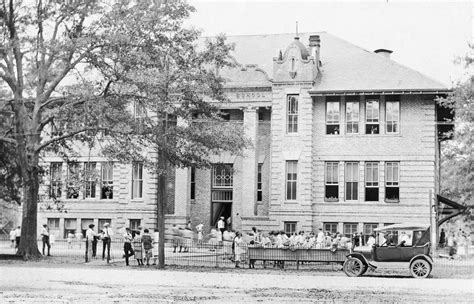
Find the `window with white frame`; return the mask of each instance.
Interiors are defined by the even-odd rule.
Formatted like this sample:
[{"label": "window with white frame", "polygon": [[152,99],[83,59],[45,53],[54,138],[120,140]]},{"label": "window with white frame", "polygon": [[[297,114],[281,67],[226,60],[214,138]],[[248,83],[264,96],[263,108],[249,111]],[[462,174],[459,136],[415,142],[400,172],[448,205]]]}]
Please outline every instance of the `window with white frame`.
[{"label": "window with white frame", "polygon": [[298,131],[298,100],[299,96],[297,95],[288,95],[287,98],[287,133],[297,133]]},{"label": "window with white frame", "polygon": [[232,188],[233,186],[233,165],[231,164],[215,164],[212,168],[212,172],[213,182],[212,187],[215,188]]},{"label": "window with white frame", "polygon": [[74,235],[76,233],[77,225],[77,219],[75,218],[67,218],[65,219],[64,220],[64,238],[68,238],[69,233],[70,234]]},{"label": "window with white frame", "polygon": [[385,200],[388,202],[399,202],[399,162],[386,162],[385,165]]},{"label": "window with white frame", "polygon": [[59,237],[60,223],[60,219],[58,218],[47,218],[47,224],[50,230],[50,234],[53,234],[57,237]]},{"label": "window with white frame", "polygon": [[327,101],[326,104],[326,134],[340,134],[340,102],[338,101]]},{"label": "window with white frame", "polygon": [[386,133],[389,134],[395,134],[399,133],[400,108],[400,103],[397,101],[387,101],[386,104]]},{"label": "window with white frame", "polygon": [[130,219],[129,222],[129,227],[132,232],[139,231],[140,231],[141,227],[141,219]]},{"label": "window with white frame", "polygon": [[84,193],[85,198],[95,198],[96,196],[96,162],[85,162],[84,165],[85,190]]},{"label": "window with white frame", "polygon": [[359,170],[359,163],[357,162],[349,162],[345,163],[345,200],[358,200],[358,192]]},{"label": "window with white frame", "polygon": [[296,200],[297,196],[297,166],[298,162],[296,161],[286,161],[286,200]]},{"label": "window with white frame", "polygon": [[359,102],[357,101],[350,101],[346,102],[346,133],[349,134],[355,134],[359,133]]},{"label": "window with white frame", "polygon": [[363,230],[364,244],[367,244],[367,241],[370,236],[374,234],[375,237],[374,231],[378,226],[378,224],[376,223],[364,223]]},{"label": "window with white frame", "polygon": [[262,163],[259,163],[257,167],[257,202],[261,202],[263,198],[262,187]]},{"label": "window with white frame", "polygon": [[379,134],[379,100],[377,99],[370,99],[366,100],[366,134]]},{"label": "window with white frame", "polygon": [[297,222],[284,222],[284,231],[287,236],[290,236],[296,232],[296,230]]},{"label": "window with white frame", "polygon": [[145,109],[143,105],[143,104],[138,101],[134,101],[134,110],[133,114],[135,119],[141,119],[145,117]]},{"label": "window with white frame", "polygon": [[196,189],[196,180],[195,176],[196,172],[196,168],[195,167],[191,167],[190,171],[190,199],[193,200],[195,199]]},{"label": "window with white frame", "polygon": [[328,201],[338,201],[339,199],[339,172],[338,174],[339,168],[339,163],[337,162],[326,162],[325,165],[325,200]]},{"label": "window with white frame", "polygon": [[67,176],[68,182],[67,180],[66,198],[69,199],[77,199],[79,196],[80,187],[79,186],[81,181],[80,172],[80,167],[79,163],[75,162],[69,162],[68,165]]},{"label": "window with white frame", "polygon": [[344,236],[351,239],[353,233],[357,233],[358,225],[357,223],[344,223],[343,226],[343,232]]},{"label": "window with white frame", "polygon": [[134,199],[138,199],[143,197],[143,163],[141,162],[133,162],[132,165],[132,194],[131,198]]},{"label": "window with white frame", "polygon": [[337,231],[338,223],[334,222],[326,222],[324,223],[323,224],[323,229],[324,233],[329,232],[330,234],[334,234],[338,232]]},{"label": "window with white frame", "polygon": [[103,162],[101,168],[101,194],[100,198],[103,199],[113,199],[113,170],[114,166],[113,162]]},{"label": "window with white frame", "polygon": [[365,165],[365,201],[379,201],[379,163],[377,162],[366,162]]},{"label": "window with white frame", "polygon": [[62,163],[60,162],[52,162],[50,165],[50,189],[49,194],[50,198],[56,199],[61,198],[62,192]]}]

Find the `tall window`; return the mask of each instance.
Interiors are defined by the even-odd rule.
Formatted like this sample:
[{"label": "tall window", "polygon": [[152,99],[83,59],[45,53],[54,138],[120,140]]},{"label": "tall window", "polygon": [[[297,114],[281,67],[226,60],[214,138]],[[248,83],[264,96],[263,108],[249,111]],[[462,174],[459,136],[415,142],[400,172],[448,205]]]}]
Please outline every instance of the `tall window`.
[{"label": "tall window", "polygon": [[327,222],[323,224],[323,231],[326,232],[331,232],[329,233],[334,234],[338,231],[337,230],[338,223],[332,222]]},{"label": "tall window", "polygon": [[143,163],[139,162],[133,162],[132,167],[132,199],[142,198],[143,194]]},{"label": "tall window", "polygon": [[98,226],[99,232],[104,229],[104,225],[105,223],[109,223],[110,225],[109,227],[113,226],[112,225],[111,219],[99,219],[98,222]]},{"label": "tall window", "polygon": [[297,133],[298,131],[298,95],[288,95],[287,98],[287,133]]},{"label": "tall window", "polygon": [[296,228],[297,222],[284,222],[284,232],[289,236],[296,232]]},{"label": "tall window", "polygon": [[81,219],[81,232],[84,238],[85,236],[86,238],[86,232],[88,229],[90,224],[93,224],[94,220],[92,219]]},{"label": "tall window", "polygon": [[137,119],[143,119],[141,118],[145,117],[145,109],[143,105],[139,102],[138,101],[134,101],[134,118]]},{"label": "tall window", "polygon": [[260,202],[261,202],[263,197],[262,188],[262,163],[259,163],[257,169],[257,201]]},{"label": "tall window", "polygon": [[328,101],[326,104],[326,134],[339,134],[340,132],[340,105],[339,101]]},{"label": "tall window", "polygon": [[61,194],[62,194],[61,190],[62,186],[61,175],[62,177],[62,163],[60,162],[55,162],[50,164],[50,198],[61,198]]},{"label": "tall window", "polygon": [[113,162],[104,162],[103,164],[102,162],[101,173],[101,180],[102,184],[101,189],[101,199],[113,199]]},{"label": "tall window", "polygon": [[296,200],[297,190],[297,161],[286,161],[286,200]]},{"label": "tall window", "polygon": [[397,101],[387,101],[386,104],[386,132],[390,134],[394,134],[399,133],[399,129],[400,109],[400,103]]},{"label": "tall window", "polygon": [[374,228],[375,230],[378,226],[378,224],[376,223],[365,223],[364,226],[363,230],[364,244],[366,244],[368,239],[370,236],[370,235],[374,234]]},{"label": "tall window", "polygon": [[80,172],[79,163],[75,162],[72,162],[68,163],[67,189],[66,194],[67,199],[77,199],[79,196],[79,190],[80,176]]},{"label": "tall window", "polygon": [[213,187],[216,188],[229,188],[233,187],[233,168],[232,164],[217,164],[213,166]]},{"label": "tall window", "polygon": [[379,163],[377,162],[367,162],[365,165],[365,201],[378,201],[379,199]]},{"label": "tall window", "polygon": [[339,197],[338,195],[339,193],[339,185],[338,176],[339,166],[338,168],[339,163],[337,162],[326,162],[325,175],[325,200],[328,201],[338,201]]},{"label": "tall window", "polygon": [[348,200],[358,200],[358,191],[359,171],[359,164],[356,162],[349,162],[345,164],[345,194],[346,192],[345,199]]},{"label": "tall window", "polygon": [[130,219],[129,222],[129,227],[131,231],[136,232],[134,231],[139,231],[141,227],[141,219]]},{"label": "tall window", "polygon": [[385,166],[386,167],[385,180],[385,200],[388,202],[398,202],[399,200],[399,163],[397,162],[387,162]]},{"label": "tall window", "polygon": [[47,218],[47,224],[50,230],[50,234],[54,234],[57,237],[59,237],[59,229],[60,231],[59,222],[60,222],[59,218]]},{"label": "tall window", "polygon": [[71,218],[67,219],[64,219],[64,238],[68,238],[68,234],[73,234],[73,236],[76,232],[77,226],[77,219],[75,218]]},{"label": "tall window", "polygon": [[346,133],[349,134],[355,134],[359,133],[359,102],[349,101],[351,102],[346,102]]},{"label": "tall window", "polygon": [[353,233],[357,233],[358,224],[356,223],[344,223],[343,226],[343,233],[345,237],[351,238],[351,237]]},{"label": "tall window", "polygon": [[95,198],[96,196],[96,162],[86,162],[85,164],[84,162],[85,178],[85,198]]},{"label": "tall window", "polygon": [[195,193],[196,183],[195,174],[196,170],[195,167],[191,167],[190,178],[190,199],[194,200],[195,198]]},{"label": "tall window", "polygon": [[370,99],[366,101],[366,134],[379,134],[379,101],[374,99]]}]

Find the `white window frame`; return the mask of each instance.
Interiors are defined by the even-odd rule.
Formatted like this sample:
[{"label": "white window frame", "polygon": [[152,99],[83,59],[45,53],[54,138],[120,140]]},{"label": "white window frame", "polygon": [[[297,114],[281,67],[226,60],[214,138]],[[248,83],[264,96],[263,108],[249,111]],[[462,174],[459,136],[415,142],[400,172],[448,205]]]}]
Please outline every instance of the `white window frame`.
[{"label": "white window frame", "polygon": [[295,94],[291,94],[293,95],[287,95],[287,133],[297,133],[298,131],[298,115],[299,99],[299,95]]},{"label": "white window frame", "polygon": [[[96,198],[96,194],[97,186],[96,177],[95,173],[97,169],[97,163],[95,162],[84,162],[84,171],[85,175],[84,186],[85,187],[84,192],[84,197],[87,198]],[[95,174],[90,174],[92,172]]]},{"label": "white window frame", "polygon": [[[113,193],[114,181],[113,177],[114,171],[114,163],[112,162],[102,162],[101,167],[101,190],[100,199],[109,199],[113,199]],[[103,189],[104,187],[108,187],[111,191],[110,197],[108,198],[106,196],[104,197]]]},{"label": "white window frame", "polygon": [[62,194],[62,162],[51,162],[50,165],[50,188],[49,197],[52,198],[61,198]]},{"label": "white window frame", "polygon": [[[360,109],[360,105],[359,101],[347,101],[346,104],[346,134],[358,134],[359,132]],[[348,111],[349,107],[350,104],[351,106],[350,108],[354,111]],[[353,130],[356,129],[356,131]]]},{"label": "white window frame", "polygon": [[233,186],[233,165],[231,164],[214,164],[212,167],[212,188],[232,188]]},{"label": "white window frame", "polygon": [[298,166],[298,161],[294,160],[288,160],[285,164],[285,199],[288,201],[293,201],[297,199],[297,188]]},{"label": "white window frame", "polygon": [[[374,134],[380,134],[380,103],[379,99],[367,99],[365,104],[366,106],[366,134],[373,134],[372,133],[372,132],[368,133],[367,130],[367,126],[370,125],[377,125],[378,127],[378,131],[377,133],[373,133]],[[374,106],[369,107],[369,103],[371,105],[377,105],[376,110]],[[370,117],[369,119],[369,115],[370,113]]]},{"label": "white window frame", "polygon": [[[345,200],[348,201],[358,201],[359,199],[359,162],[347,162],[346,161],[344,171],[345,169]],[[352,197],[352,191],[350,192],[351,194],[351,198],[348,198],[347,191],[348,187],[348,183],[350,183],[352,189],[356,188],[355,189],[356,191],[355,193],[357,197],[355,198]]]},{"label": "white window frame", "polygon": [[132,185],[131,198],[134,199],[142,199],[143,197],[143,163],[141,162],[133,162],[132,165]]},{"label": "white window frame", "polygon": [[325,162],[325,200],[331,199],[327,197],[327,186],[337,186],[337,196],[336,198],[338,202],[339,200],[339,162],[333,161],[327,161],[329,162]]},{"label": "white window frame", "polygon": [[400,102],[398,101],[387,101],[386,104],[386,133],[389,134],[399,134],[400,122]]},{"label": "white window frame", "polygon": [[[326,101],[326,134],[335,135],[340,134],[340,117],[341,119],[340,110],[340,101]],[[330,127],[331,126],[336,126],[338,127],[336,131],[336,133],[328,133],[328,127]]]}]

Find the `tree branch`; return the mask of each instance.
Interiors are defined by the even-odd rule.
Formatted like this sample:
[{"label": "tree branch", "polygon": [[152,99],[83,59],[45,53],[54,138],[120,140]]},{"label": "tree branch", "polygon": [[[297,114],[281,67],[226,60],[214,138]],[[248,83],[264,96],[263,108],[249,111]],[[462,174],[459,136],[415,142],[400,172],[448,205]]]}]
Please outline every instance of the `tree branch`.
[{"label": "tree branch", "polygon": [[0,142],[3,142],[15,145],[15,146],[17,145],[17,141],[15,139],[7,137],[1,137],[0,135]]},{"label": "tree branch", "polygon": [[35,148],[35,152],[38,152],[50,145],[54,143],[65,139],[70,138],[76,135],[87,131],[98,130],[105,130],[105,128],[82,128],[84,129],[77,130],[73,132],[54,138],[47,141],[40,145]]}]

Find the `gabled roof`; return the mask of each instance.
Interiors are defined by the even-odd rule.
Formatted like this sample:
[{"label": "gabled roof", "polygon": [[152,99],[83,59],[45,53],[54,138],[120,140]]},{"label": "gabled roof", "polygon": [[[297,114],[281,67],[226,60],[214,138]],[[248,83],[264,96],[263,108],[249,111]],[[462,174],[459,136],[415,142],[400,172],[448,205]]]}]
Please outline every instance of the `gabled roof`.
[{"label": "gabled roof", "polygon": [[[313,94],[332,92],[398,92],[402,91],[445,92],[450,90],[445,85],[379,54],[366,50],[325,32],[299,34],[300,40],[305,46],[309,45],[309,35],[319,35],[321,39],[320,59],[322,63],[322,73],[318,78],[312,90]],[[228,41],[235,44],[233,55],[239,64],[256,64],[272,78],[273,70],[273,58],[278,56],[280,50],[284,52],[288,45],[294,41],[294,34],[272,34],[268,35],[256,35],[228,36]]]}]

